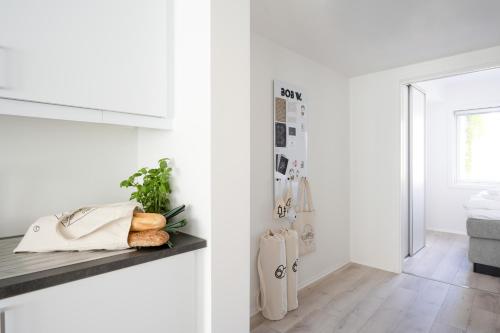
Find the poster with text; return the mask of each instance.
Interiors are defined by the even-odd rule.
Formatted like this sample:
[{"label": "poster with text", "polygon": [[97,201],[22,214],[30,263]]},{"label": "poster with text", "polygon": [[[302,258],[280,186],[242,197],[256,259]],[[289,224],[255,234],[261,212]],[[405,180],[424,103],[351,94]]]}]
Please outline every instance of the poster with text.
[{"label": "poster with text", "polygon": [[295,85],[275,80],[274,85],[273,113],[274,115],[273,131],[274,151],[274,217],[278,219],[288,217],[287,211],[292,207],[297,195],[300,177],[307,177],[308,164],[307,155],[307,136],[308,124],[307,126],[308,112],[304,91]]}]

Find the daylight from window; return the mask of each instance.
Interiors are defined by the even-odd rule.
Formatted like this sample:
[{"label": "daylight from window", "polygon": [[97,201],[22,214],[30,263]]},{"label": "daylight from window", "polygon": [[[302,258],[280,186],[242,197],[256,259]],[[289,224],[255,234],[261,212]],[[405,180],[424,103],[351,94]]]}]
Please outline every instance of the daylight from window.
[{"label": "daylight from window", "polygon": [[500,108],[493,111],[477,112],[456,112],[457,136],[457,183],[500,183]]}]

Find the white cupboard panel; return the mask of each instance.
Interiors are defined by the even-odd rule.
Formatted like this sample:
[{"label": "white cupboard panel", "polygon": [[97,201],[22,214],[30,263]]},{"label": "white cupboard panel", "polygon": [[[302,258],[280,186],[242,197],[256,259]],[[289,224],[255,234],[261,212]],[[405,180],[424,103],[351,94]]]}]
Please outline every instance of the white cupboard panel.
[{"label": "white cupboard panel", "polygon": [[167,87],[169,19],[168,0],[43,0],[0,0],[0,84],[0,97],[136,114],[165,117],[167,110]]},{"label": "white cupboard panel", "polygon": [[133,333],[139,332],[158,333],[162,332],[180,333],[195,332],[197,324],[196,311],[195,251],[171,257],[72,282],[22,295],[0,301],[0,309],[5,312],[5,333],[67,333],[110,332]]}]

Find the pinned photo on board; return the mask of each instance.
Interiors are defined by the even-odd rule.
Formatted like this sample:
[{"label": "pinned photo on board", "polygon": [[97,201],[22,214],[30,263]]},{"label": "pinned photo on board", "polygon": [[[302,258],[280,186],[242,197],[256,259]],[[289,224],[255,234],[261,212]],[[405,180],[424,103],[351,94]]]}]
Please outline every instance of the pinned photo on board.
[{"label": "pinned photo on board", "polygon": [[277,165],[277,171],[283,175],[286,175],[287,168],[288,166],[288,162],[289,162],[288,158],[281,154],[277,155],[277,157],[278,162]]},{"label": "pinned photo on board", "polygon": [[286,122],[286,100],[282,98],[276,97],[275,100],[275,121],[282,122]]},{"label": "pinned photo on board", "polygon": [[296,123],[297,119],[298,111],[298,105],[296,102],[292,101],[287,101],[286,117],[286,121],[289,123]]},{"label": "pinned photo on board", "polygon": [[276,122],[275,125],[275,146],[278,147],[286,147],[287,139],[286,140],[287,135],[287,131],[286,124]]}]

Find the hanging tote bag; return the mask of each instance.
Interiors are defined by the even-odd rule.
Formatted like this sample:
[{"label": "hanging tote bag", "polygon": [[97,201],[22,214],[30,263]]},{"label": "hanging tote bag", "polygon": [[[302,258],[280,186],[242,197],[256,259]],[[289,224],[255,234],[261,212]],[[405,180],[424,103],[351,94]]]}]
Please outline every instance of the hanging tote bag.
[{"label": "hanging tote bag", "polygon": [[273,213],[273,218],[277,220],[286,217],[287,213],[287,207],[285,201],[284,202],[283,198],[278,198],[275,203],[275,207]]},{"label": "hanging tote bag", "polygon": [[142,210],[138,204],[133,202],[83,207],[73,211],[39,218],[36,222],[32,224],[14,252],[40,252],[63,251],[106,250],[117,250],[129,248],[128,237],[134,210]]},{"label": "hanging tote bag", "polygon": [[[274,209],[273,214],[274,219],[276,220],[284,218],[287,218],[290,222],[294,221],[296,217],[296,213],[294,207],[294,194],[291,182],[287,181],[286,185],[287,187],[287,191],[284,197],[278,197],[276,200]],[[278,191],[279,193],[282,191]]]},{"label": "hanging tote bag", "polygon": [[260,297],[259,304],[262,311],[262,315],[269,320],[280,320],[287,314],[287,290],[286,267],[286,257],[285,240],[282,234],[274,233],[269,230],[261,236],[258,259],[258,270],[260,282]]},{"label": "hanging tote bag", "polygon": [[287,310],[290,311],[298,308],[298,262],[299,258],[298,235],[296,231],[287,228],[280,231],[283,236],[285,240],[286,256],[286,263],[287,285]]},{"label": "hanging tote bag", "polygon": [[296,221],[293,225],[293,229],[297,231],[299,240],[299,255],[302,256],[310,253],[316,251],[316,245],[314,219],[314,210],[309,182],[306,178],[302,178],[299,187],[298,200],[296,209],[297,215]]}]

